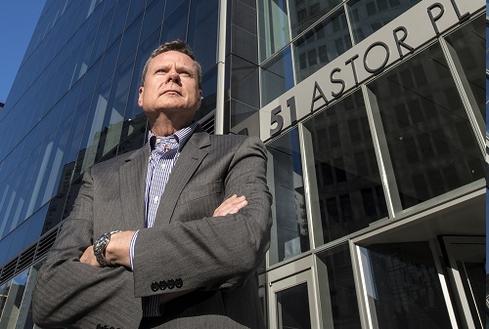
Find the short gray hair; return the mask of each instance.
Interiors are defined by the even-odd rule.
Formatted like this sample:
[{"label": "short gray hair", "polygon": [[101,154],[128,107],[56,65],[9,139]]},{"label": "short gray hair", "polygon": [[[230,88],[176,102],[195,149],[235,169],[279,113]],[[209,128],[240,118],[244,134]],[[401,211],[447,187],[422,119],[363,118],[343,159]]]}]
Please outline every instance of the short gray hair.
[{"label": "short gray hair", "polygon": [[198,87],[201,88],[202,78],[202,71],[201,66],[196,59],[192,51],[188,45],[184,42],[180,40],[174,40],[160,45],[159,47],[154,50],[146,61],[142,72],[140,86],[144,86],[144,82],[146,74],[148,69],[149,63],[153,58],[165,52],[172,51],[176,51],[185,54],[191,58],[194,62],[197,68]]}]

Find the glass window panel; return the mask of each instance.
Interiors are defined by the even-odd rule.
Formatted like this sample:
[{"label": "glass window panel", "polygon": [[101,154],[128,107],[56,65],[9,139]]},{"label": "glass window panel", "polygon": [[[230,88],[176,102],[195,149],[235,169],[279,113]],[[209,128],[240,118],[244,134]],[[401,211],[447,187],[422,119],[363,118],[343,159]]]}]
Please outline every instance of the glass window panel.
[{"label": "glass window panel", "polygon": [[292,65],[292,59],[290,47],[288,47],[269,62],[261,67],[261,95],[262,99],[261,101],[262,107],[264,106],[277,97],[294,86],[294,79]]},{"label": "glass window panel", "polygon": [[328,296],[320,296],[323,312],[322,311],[324,328],[347,329],[361,328],[352,266],[348,244],[344,244],[319,254],[318,273],[319,281],[319,285],[326,288],[320,290],[328,293]]},{"label": "glass window panel", "polygon": [[154,1],[147,9],[145,13],[143,26],[141,34],[143,39],[147,37],[156,30],[160,31],[163,18],[164,9],[165,1]]},{"label": "glass window panel", "polygon": [[[489,47],[486,47],[485,50],[485,55],[486,61],[485,59],[486,65],[486,71],[489,67],[488,68],[489,62]],[[485,27],[485,39],[488,40],[489,40],[489,25],[487,21],[486,20]]]},{"label": "glass window panel", "polygon": [[3,312],[1,312],[0,325],[1,328],[17,328],[20,313],[21,309],[21,305],[22,299],[26,285],[28,273],[27,270],[14,277],[11,281],[7,296],[3,306]]},{"label": "glass window panel", "polygon": [[[117,6],[114,7],[114,15],[112,20],[108,42],[108,45],[110,45],[119,37],[123,30],[125,25],[126,19],[128,15],[128,11],[130,4],[130,0],[122,0],[117,2]],[[142,0],[138,2],[143,2]]]},{"label": "glass window panel", "polygon": [[203,76],[202,86],[203,99],[200,107],[194,116],[194,120],[196,121],[202,118],[210,112],[216,109],[216,101],[217,79],[217,64],[212,69],[208,70]]},{"label": "glass window panel", "polygon": [[226,112],[230,112],[231,114],[230,122],[232,127],[236,126],[241,122],[250,117],[260,109],[254,106],[249,105],[240,101],[231,98],[227,105],[231,106],[229,110],[226,109]]},{"label": "glass window panel", "polygon": [[317,188],[324,242],[328,242],[368,226],[372,222],[388,215],[383,191],[364,104],[360,90],[330,108],[326,109],[305,122],[304,126],[308,132],[305,142],[312,145],[313,155],[308,156],[314,160],[315,182]]},{"label": "glass window panel", "polygon": [[390,243],[377,244],[366,247],[361,247],[361,256],[367,294],[371,312],[375,313],[379,329],[406,329],[423,328],[442,329],[451,328],[450,322],[438,275],[428,242],[416,242]]},{"label": "glass window panel", "polygon": [[420,1],[421,0],[398,0],[394,1],[378,0],[363,1],[361,0],[355,0],[347,3],[355,43],[358,43],[365,38],[407,10]]},{"label": "glass window panel", "polygon": [[[7,300],[9,288],[10,288],[11,281],[9,281],[0,286],[0,314],[2,314],[4,308]],[[3,244],[2,245],[3,247]]]},{"label": "glass window panel", "polygon": [[238,56],[231,55],[230,59],[231,61],[231,97],[239,101],[247,104],[258,109],[259,105],[258,78],[258,66],[255,64],[243,59]]},{"label": "glass window panel", "polygon": [[289,29],[287,7],[285,0],[267,0],[263,1],[258,1],[259,29],[260,58],[262,61],[269,57],[288,43],[290,38],[289,33]]},{"label": "glass window panel", "polygon": [[97,149],[99,144],[105,118],[107,110],[111,87],[114,75],[119,47],[120,39],[117,40],[103,58],[103,62],[99,78],[92,103],[90,107],[90,113],[83,139],[84,140],[83,144],[86,148],[83,161],[82,170],[84,171],[95,163]]},{"label": "glass window panel", "polygon": [[[95,62],[106,48],[108,38],[110,32],[110,28],[115,10],[112,7],[104,16],[98,29],[96,35],[96,39],[93,52],[91,58],[88,62],[90,67]],[[111,1],[106,1],[109,2]]]},{"label": "glass window panel", "polygon": [[336,6],[341,3],[341,0],[320,0],[316,1],[298,0],[290,0],[289,2],[292,37],[294,37],[311,25],[318,19],[329,11]]},{"label": "glass window panel", "polygon": [[192,2],[190,11],[190,15],[188,31],[188,42],[200,64],[204,73],[213,68],[216,64],[218,25],[218,9],[219,5],[217,0],[209,0],[205,1]]},{"label": "glass window panel", "polygon": [[307,287],[307,283],[303,283],[301,284],[281,291],[276,294],[277,298],[277,306],[278,328],[285,329],[293,328],[296,329],[310,329],[311,325]]},{"label": "glass window panel", "polygon": [[[131,0],[131,2],[126,21],[126,27],[132,24],[133,20],[144,11],[146,5],[146,1],[136,0]],[[163,2],[165,1],[160,1]]]},{"label": "glass window panel", "polygon": [[296,128],[267,145],[269,153],[269,183],[274,202],[272,214],[274,219],[271,247],[270,248],[270,263],[276,263],[306,251],[310,248],[309,241],[308,226],[305,206],[304,191],[298,133]]},{"label": "glass window panel", "polygon": [[110,97],[108,103],[108,110],[105,116],[97,152],[96,162],[103,161],[116,155],[117,147],[120,139],[124,116],[126,108],[126,104],[133,72],[134,60],[137,52],[137,48],[142,22],[142,15],[138,17],[125,32],[123,35],[119,52],[119,56],[114,77],[114,81],[112,83]]},{"label": "glass window panel", "polygon": [[485,74],[483,69],[486,65],[482,54],[485,49],[484,24],[484,16],[481,17],[450,35],[447,37],[448,43],[452,45],[456,52],[456,63],[461,65],[459,73],[464,83],[469,82],[465,87],[470,89],[475,99],[475,105],[479,108],[473,109],[481,112],[485,122]]},{"label": "glass window panel", "polygon": [[178,39],[186,41],[187,29],[188,14],[190,2],[189,0],[184,0],[182,1],[168,1],[166,5],[161,37],[162,42],[170,41]]},{"label": "glass window panel", "polygon": [[[476,142],[475,137],[439,45],[437,44],[391,71],[369,85],[376,99],[384,127],[402,205],[407,208],[458,187],[484,177],[482,154]],[[424,71],[422,80],[414,77]],[[399,90],[395,94],[391,93],[392,89]]]},{"label": "glass window panel", "polygon": [[303,36],[294,42],[294,57],[297,83],[301,81],[344,52],[351,47],[351,43],[344,10],[340,9],[309,31]]}]

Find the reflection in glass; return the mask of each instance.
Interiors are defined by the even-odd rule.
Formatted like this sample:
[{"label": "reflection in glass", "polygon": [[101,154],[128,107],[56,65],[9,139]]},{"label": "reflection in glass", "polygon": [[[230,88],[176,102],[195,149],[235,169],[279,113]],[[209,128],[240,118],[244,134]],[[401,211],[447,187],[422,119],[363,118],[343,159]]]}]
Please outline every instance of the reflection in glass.
[{"label": "reflection in glass", "polygon": [[485,48],[484,23],[484,16],[481,17],[452,34],[447,37],[447,42],[456,50],[456,64],[461,66],[459,71],[465,88],[470,89],[475,99],[475,104],[478,108],[473,110],[479,110],[485,122],[485,74],[483,70],[486,64],[482,55]]},{"label": "reflection in glass", "polygon": [[288,46],[282,53],[275,57],[269,62],[261,67],[261,95],[262,99],[261,101],[262,107],[286,91],[293,87],[294,83],[292,64],[291,52]]},{"label": "reflection in glass", "polygon": [[289,41],[289,29],[287,7],[285,0],[265,0],[263,1],[258,1],[259,29],[260,61],[262,61],[269,57],[286,45]]},{"label": "reflection in glass", "polygon": [[[28,269],[13,278],[8,289],[8,294],[6,294],[6,298],[2,296],[1,299],[5,299],[5,301],[0,303],[3,304],[0,320],[0,328],[17,328],[21,306],[22,301],[28,275]],[[4,288],[0,290],[6,290]]]},{"label": "reflection in glass", "polygon": [[332,107],[321,112],[305,122],[304,126],[309,137],[306,143],[312,144],[316,183],[320,209],[324,241],[319,242],[327,242],[368,226],[371,222],[387,216],[386,204],[382,187],[361,91],[358,91]]},{"label": "reflection in glass", "polygon": [[406,208],[481,178],[484,176],[482,154],[476,142],[475,137],[439,45],[435,45],[376,80],[369,86],[376,98],[383,123],[402,205]]},{"label": "reflection in glass", "polygon": [[347,25],[346,17],[343,9],[341,8],[332,15],[299,38],[294,44],[294,57],[297,82],[301,81],[344,52],[351,47],[351,42]]},{"label": "reflection in glass", "polygon": [[9,287],[10,289],[10,284],[11,282],[9,281],[0,286],[0,315],[1,315],[5,306],[8,295]]},{"label": "reflection in glass", "polygon": [[169,41],[178,39],[182,40],[186,40],[187,32],[187,22],[190,0],[184,0],[182,1],[167,1],[165,11],[161,36],[162,43]]},{"label": "reflection in glass", "polygon": [[330,250],[323,252],[318,255],[321,262],[318,265],[318,269],[319,285],[327,288],[319,291],[325,291],[329,295],[320,297],[323,311],[323,316],[324,328],[347,329],[361,328],[360,318],[359,316],[355,286],[349,248],[347,244],[343,244]]},{"label": "reflection in glass", "polygon": [[312,25],[315,21],[340,3],[341,3],[341,0],[318,0],[314,1],[308,0],[290,0],[289,3],[291,24],[292,36],[293,38],[308,27]]},{"label": "reflection in glass", "polygon": [[421,0],[380,0],[366,1],[356,0],[354,1],[350,1],[347,5],[354,38],[355,42],[358,43],[407,10],[420,1]]},{"label": "reflection in glass", "polygon": [[259,89],[258,78],[259,66],[238,56],[232,55],[229,58],[231,81],[231,107],[230,111],[231,117],[231,126],[234,126],[258,111],[259,107]]},{"label": "reflection in glass", "polygon": [[450,322],[438,275],[428,242],[406,242],[402,243],[392,243],[378,244],[360,248],[366,288],[371,311],[376,314],[378,329],[416,329],[420,328],[441,329],[451,328]]},{"label": "reflection in glass", "polygon": [[204,1],[193,1],[191,4],[187,41],[202,67],[202,71],[204,75],[212,69],[216,64],[216,59],[218,20],[218,9],[219,5],[217,0],[208,0]]},{"label": "reflection in glass", "polygon": [[293,287],[279,292],[276,294],[277,298],[277,306],[278,328],[283,329],[288,329],[292,328],[297,329],[307,329],[311,328],[311,322],[310,317],[308,296],[307,283],[303,283]]},{"label": "reflection in glass", "polygon": [[293,130],[267,145],[269,156],[268,160],[269,164],[269,176],[268,181],[274,202],[272,214],[274,219],[271,247],[270,248],[270,263],[276,263],[310,249],[309,243],[307,217],[305,207],[303,179],[297,128]]}]

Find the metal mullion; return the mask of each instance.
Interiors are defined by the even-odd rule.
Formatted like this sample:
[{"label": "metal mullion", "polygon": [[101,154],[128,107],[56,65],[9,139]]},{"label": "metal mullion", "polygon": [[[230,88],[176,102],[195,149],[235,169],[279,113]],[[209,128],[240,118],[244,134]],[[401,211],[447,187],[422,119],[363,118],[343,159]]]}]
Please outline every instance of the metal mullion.
[{"label": "metal mullion", "polygon": [[347,1],[344,1],[343,5],[348,28],[350,36],[351,43],[352,45],[352,49],[356,44],[356,43],[353,36],[353,30],[349,14],[349,12],[347,9]]},{"label": "metal mullion", "polygon": [[291,41],[292,43],[296,41],[307,34],[310,31],[314,29],[317,25],[321,24],[324,20],[330,16],[332,16],[337,13],[338,9],[342,7],[343,5],[344,4],[340,3],[339,4],[332,8],[327,12],[320,17],[313,23],[294,37],[291,37]]},{"label": "metal mullion", "polygon": [[368,300],[365,298],[364,280],[359,255],[357,255],[358,247],[349,239],[348,243],[352,268],[355,290],[357,301],[359,313],[360,320],[362,329],[371,329],[370,325]]},{"label": "metal mullion", "polygon": [[483,133],[485,129],[485,125],[481,115],[476,114],[473,104],[476,101],[471,101],[474,97],[469,96],[469,92],[472,93],[471,90],[466,90],[459,72],[461,69],[457,63],[457,54],[451,45],[443,38],[439,38],[439,41],[450,72],[454,81],[457,90],[461,99],[463,107],[468,117],[471,126],[482,154],[485,155],[485,141]]},{"label": "metal mullion", "polygon": [[429,243],[430,248],[434,262],[438,275],[438,277],[444,299],[446,304],[447,310],[451,324],[453,329],[458,329],[458,326],[454,308],[451,300],[447,282],[441,261],[442,257],[442,253],[436,240],[430,240]]},{"label": "metal mullion", "polygon": [[290,1],[286,0],[287,15],[288,27],[289,35],[288,42],[287,44],[290,50],[291,56],[291,61],[293,77],[294,85],[294,87],[297,83],[296,71],[295,66],[295,51],[293,46],[292,37],[292,33],[290,17],[290,7],[289,5]]},{"label": "metal mullion", "polygon": [[216,103],[214,122],[214,132],[216,135],[220,134],[224,134],[225,100],[224,102],[225,92],[225,68],[226,44],[227,8],[228,4],[227,0],[220,0],[219,5],[218,32],[217,30],[218,36],[217,63],[217,80]]},{"label": "metal mullion", "polygon": [[350,251],[354,272],[355,284],[357,296],[357,300],[359,304],[359,308],[361,323],[363,328],[370,329],[378,329],[378,324],[375,304],[369,302],[369,298],[367,290],[367,284],[364,271],[364,267],[362,261],[361,251],[360,250],[361,246],[357,245],[350,241]]},{"label": "metal mullion", "polygon": [[298,125],[300,152],[302,167],[305,204],[310,244],[310,249],[313,250],[324,242],[322,230],[320,210],[318,208],[319,203],[318,192],[314,167],[314,157],[312,141],[310,137],[310,134],[304,126],[303,123],[299,123]]},{"label": "metal mullion", "polygon": [[376,97],[370,89],[364,84],[361,87],[363,95],[373,145],[378,165],[379,173],[381,180],[388,212],[390,218],[395,219],[397,213],[401,211],[402,207],[393,166],[391,159],[386,136],[381,118],[380,111],[377,102]]}]

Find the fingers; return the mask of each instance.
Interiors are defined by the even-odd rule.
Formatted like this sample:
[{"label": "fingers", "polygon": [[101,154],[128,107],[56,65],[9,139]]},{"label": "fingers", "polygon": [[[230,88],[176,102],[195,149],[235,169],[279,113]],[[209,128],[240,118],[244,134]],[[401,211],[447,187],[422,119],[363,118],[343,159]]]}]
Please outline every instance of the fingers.
[{"label": "fingers", "polygon": [[89,246],[84,252],[80,258],[80,262],[89,265],[101,267],[97,260],[94,254],[93,247],[94,246]]},{"label": "fingers", "polygon": [[239,196],[239,197],[235,194],[223,201],[219,207],[215,209],[214,214],[213,212],[213,217],[221,216],[225,216],[231,214],[235,214],[239,212],[239,210],[246,206],[248,203],[245,197],[246,196]]}]

